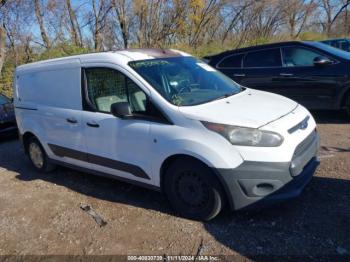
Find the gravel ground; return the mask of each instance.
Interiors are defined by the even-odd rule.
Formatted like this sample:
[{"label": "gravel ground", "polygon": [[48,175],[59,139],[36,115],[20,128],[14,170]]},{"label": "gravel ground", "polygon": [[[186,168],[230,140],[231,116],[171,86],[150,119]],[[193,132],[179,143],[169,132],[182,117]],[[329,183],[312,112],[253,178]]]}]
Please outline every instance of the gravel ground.
[{"label": "gravel ground", "polygon": [[[313,180],[300,197],[280,205],[258,211],[225,213],[208,223],[186,220],[173,213],[166,200],[161,194],[120,182],[61,168],[47,175],[42,175],[35,172],[26,158],[17,139],[3,139],[0,143],[0,255],[57,254],[84,255],[88,254],[173,255],[232,255],[231,259],[253,259],[260,255],[286,255],[295,256],[306,255],[311,258],[323,255],[350,255],[350,120],[345,114],[328,112],[315,112],[322,145],[320,153],[321,164]],[[108,223],[104,226],[100,227],[91,216],[80,208],[81,204],[88,205]]]}]

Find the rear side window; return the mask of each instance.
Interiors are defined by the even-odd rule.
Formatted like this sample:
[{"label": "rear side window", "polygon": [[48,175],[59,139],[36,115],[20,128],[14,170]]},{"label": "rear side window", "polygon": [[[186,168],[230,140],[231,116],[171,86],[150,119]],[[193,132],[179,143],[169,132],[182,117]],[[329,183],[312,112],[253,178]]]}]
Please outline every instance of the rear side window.
[{"label": "rear side window", "polygon": [[236,55],[230,55],[225,57],[218,63],[217,67],[220,68],[241,68],[242,64],[243,54],[238,54]]},{"label": "rear side window", "polygon": [[282,53],[284,66],[288,67],[309,66],[313,66],[314,64],[314,60],[316,57],[323,56],[323,55],[319,53],[312,50],[299,47],[287,47],[282,49]]},{"label": "rear side window", "polygon": [[98,111],[105,112],[110,112],[111,106],[113,103],[124,102],[129,102],[132,112],[142,113],[146,111],[146,95],[133,81],[128,78],[123,74],[115,70],[107,68],[93,68],[89,69],[86,69],[87,87],[87,91],[89,99],[92,104]]},{"label": "rear side window", "polygon": [[282,65],[280,49],[276,48],[277,49],[271,49],[247,53],[244,59],[243,66],[246,68],[252,68],[277,67],[281,67]]}]

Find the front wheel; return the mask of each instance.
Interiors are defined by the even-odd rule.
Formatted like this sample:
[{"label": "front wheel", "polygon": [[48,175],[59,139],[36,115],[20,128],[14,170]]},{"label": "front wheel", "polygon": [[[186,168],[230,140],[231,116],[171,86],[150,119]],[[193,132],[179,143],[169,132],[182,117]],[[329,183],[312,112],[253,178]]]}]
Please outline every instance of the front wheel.
[{"label": "front wheel", "polygon": [[38,140],[34,137],[33,137],[29,139],[28,144],[27,151],[28,149],[28,155],[31,162],[35,169],[40,172],[48,172],[54,169],[54,165],[52,165],[49,161],[46,153],[44,149]]},{"label": "front wheel", "polygon": [[222,210],[224,203],[224,196],[223,191],[219,182],[210,169],[204,164],[198,161],[190,159],[178,159],[171,164],[166,173],[164,182],[165,192],[174,209],[181,215],[188,218],[207,221],[215,217]]}]

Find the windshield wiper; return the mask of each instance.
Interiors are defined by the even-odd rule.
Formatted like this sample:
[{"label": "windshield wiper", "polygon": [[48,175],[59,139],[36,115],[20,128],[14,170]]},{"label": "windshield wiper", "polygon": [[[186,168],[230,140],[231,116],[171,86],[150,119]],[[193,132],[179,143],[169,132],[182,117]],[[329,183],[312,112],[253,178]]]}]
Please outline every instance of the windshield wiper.
[{"label": "windshield wiper", "polygon": [[214,99],[212,101],[218,100],[222,99],[227,98],[237,93],[225,93],[225,94]]}]

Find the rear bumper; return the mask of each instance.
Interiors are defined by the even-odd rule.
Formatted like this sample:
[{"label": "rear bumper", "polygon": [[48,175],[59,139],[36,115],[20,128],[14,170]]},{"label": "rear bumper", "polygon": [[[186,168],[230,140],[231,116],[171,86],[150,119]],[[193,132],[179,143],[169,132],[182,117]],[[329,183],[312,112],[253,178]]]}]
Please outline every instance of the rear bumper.
[{"label": "rear bumper", "polygon": [[[223,184],[230,203],[233,210],[247,209],[254,208],[258,208],[277,203],[299,196],[303,190],[305,186],[309,183],[319,164],[319,161],[316,156],[319,143],[318,135],[316,135],[316,139],[311,143],[305,151],[290,162],[281,163],[261,162],[245,162],[235,169],[216,169],[215,171]],[[301,170],[297,174],[295,170]],[[295,164],[300,163],[301,167]]]}]

